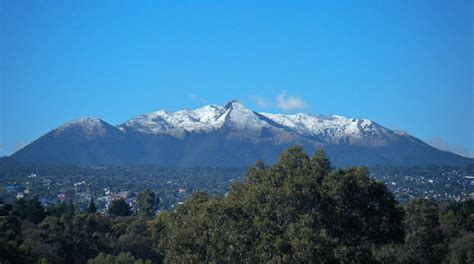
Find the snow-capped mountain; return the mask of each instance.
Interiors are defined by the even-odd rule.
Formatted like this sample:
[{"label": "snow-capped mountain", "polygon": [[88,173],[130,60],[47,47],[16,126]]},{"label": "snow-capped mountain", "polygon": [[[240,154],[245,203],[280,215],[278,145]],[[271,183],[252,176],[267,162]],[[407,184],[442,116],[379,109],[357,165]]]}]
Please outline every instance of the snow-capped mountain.
[{"label": "snow-capped mountain", "polygon": [[165,134],[181,138],[188,133],[208,133],[227,126],[237,131],[241,130],[250,131],[260,131],[265,128],[287,133],[291,133],[320,142],[339,143],[347,143],[357,145],[383,146],[400,136],[400,135],[367,119],[348,118],[341,116],[325,116],[301,113],[292,115],[261,113],[255,112],[247,108],[238,101],[234,100],[223,106],[209,105],[193,110],[184,110],[173,112],[161,110],[136,117],[119,126],[122,131],[134,131],[139,133],[156,134]]},{"label": "snow-capped mountain", "polygon": [[54,130],[54,135],[60,135],[68,131],[74,131],[80,135],[81,135],[87,139],[91,139],[96,137],[100,137],[105,135],[112,130],[116,130],[114,127],[99,119],[94,117],[85,117],[83,118],[79,118],[66,123],[59,127]]},{"label": "snow-capped mountain", "polygon": [[142,115],[132,119],[119,126],[123,131],[135,131],[150,134],[167,134],[175,136],[181,136],[185,133],[199,132],[202,133],[210,132],[221,128],[226,124],[231,126],[236,129],[259,129],[267,124],[256,113],[242,105],[239,101],[233,100],[225,105],[224,107],[212,104],[193,110],[184,110],[173,112],[162,110]]},{"label": "snow-capped mountain", "polygon": [[221,127],[225,120],[226,110],[222,107],[214,105],[210,105],[194,110],[184,110],[173,112],[162,110],[142,115],[132,119],[119,126],[120,129],[124,131],[132,131],[149,134],[166,134],[181,137],[187,132],[208,132]]},{"label": "snow-capped mountain", "polygon": [[184,110],[173,112],[161,110],[137,116],[117,126],[113,126],[97,118],[80,118],[67,123],[45,135],[11,156],[20,160],[43,162],[59,162],[93,164],[151,164],[193,166],[246,166],[259,159],[269,162],[274,162],[280,152],[289,146],[297,144],[303,146],[309,153],[318,148],[324,148],[335,165],[378,165],[451,164],[456,165],[470,163],[474,160],[461,157],[452,153],[441,151],[404,132],[391,130],[367,119],[357,119],[334,115],[326,116],[301,113],[291,115],[254,112],[234,99],[224,106],[210,105],[192,110]]},{"label": "snow-capped mountain", "polygon": [[326,142],[337,143],[335,144],[344,142],[356,145],[375,146],[381,146],[389,144],[391,140],[397,139],[398,134],[368,119],[361,119],[349,118],[337,115],[327,116],[316,115],[300,113],[292,115],[277,114],[261,113],[265,116],[279,124],[287,127],[302,135],[321,139]]}]

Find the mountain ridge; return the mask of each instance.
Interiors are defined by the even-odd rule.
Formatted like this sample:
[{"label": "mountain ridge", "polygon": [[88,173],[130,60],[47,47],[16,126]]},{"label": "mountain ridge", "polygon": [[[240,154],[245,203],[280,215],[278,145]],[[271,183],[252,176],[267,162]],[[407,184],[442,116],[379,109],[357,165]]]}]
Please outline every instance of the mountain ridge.
[{"label": "mountain ridge", "polygon": [[406,132],[391,130],[369,119],[349,118],[337,115],[328,116],[302,113],[288,115],[282,114],[258,113],[246,107],[237,100],[233,100],[222,106],[211,104],[192,110],[186,109],[173,112],[164,110],[160,110],[136,116],[116,126],[94,117],[79,118],[66,123],[46,134],[12,155],[13,159],[38,162],[92,164],[149,164],[191,166],[247,166],[259,159],[269,163],[275,162],[279,152],[292,145],[301,145],[310,153],[321,147],[326,150],[333,163],[338,166],[355,165],[429,165],[433,164],[452,165],[474,164],[474,160],[436,149]]}]

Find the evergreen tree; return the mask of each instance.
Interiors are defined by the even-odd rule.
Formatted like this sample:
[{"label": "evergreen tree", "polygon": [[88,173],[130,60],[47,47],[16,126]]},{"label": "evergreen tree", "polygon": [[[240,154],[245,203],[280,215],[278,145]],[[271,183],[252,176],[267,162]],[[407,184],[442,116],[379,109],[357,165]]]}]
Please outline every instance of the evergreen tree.
[{"label": "evergreen tree", "polygon": [[121,198],[119,198],[114,200],[113,200],[109,207],[108,211],[109,213],[110,214],[114,216],[129,216],[132,214],[131,207],[126,203],[125,199]]},{"label": "evergreen tree", "polygon": [[87,213],[89,213],[93,214],[97,212],[96,204],[95,203],[93,197],[90,201],[90,202],[87,209]]},{"label": "evergreen tree", "polygon": [[137,200],[138,212],[139,216],[146,217],[151,217],[155,215],[155,212],[158,206],[159,200],[153,191],[149,189],[146,189],[146,190],[138,194],[136,200]]},{"label": "evergreen tree", "polygon": [[440,228],[439,230],[438,213],[438,205],[431,201],[423,199],[414,199],[405,204],[405,211],[406,213],[404,221],[407,231],[404,248],[405,254],[405,261],[412,263],[442,263],[446,253],[446,247]]},{"label": "evergreen tree", "polygon": [[46,216],[45,210],[40,201],[37,195],[33,199],[29,200],[22,198],[17,200],[13,207],[13,214],[19,218],[27,220],[35,224],[37,224],[43,220]]},{"label": "evergreen tree", "polygon": [[0,199],[0,216],[7,216],[10,212],[12,210],[12,206],[9,204],[4,203],[2,199]]}]

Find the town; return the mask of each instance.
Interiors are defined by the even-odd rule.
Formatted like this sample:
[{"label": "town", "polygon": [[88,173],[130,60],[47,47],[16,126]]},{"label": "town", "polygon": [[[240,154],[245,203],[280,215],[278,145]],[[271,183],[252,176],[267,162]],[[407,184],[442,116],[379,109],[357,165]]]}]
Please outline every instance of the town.
[{"label": "town", "polygon": [[[224,195],[233,182],[243,181],[246,169],[242,168],[190,168],[146,166],[91,167],[48,165],[3,164],[0,168],[0,199],[7,202],[12,202],[16,199],[38,196],[41,202],[45,205],[68,201],[72,201],[80,208],[85,208],[93,198],[99,211],[105,212],[112,201],[122,196],[134,211],[136,207],[136,194],[148,188],[156,192],[160,198],[159,210],[164,210],[172,208],[181,203],[192,193],[200,191],[215,195]],[[439,166],[435,167],[375,167],[369,169],[370,177],[383,182],[392,193],[401,204],[413,198],[423,198],[441,202],[452,200],[463,200],[474,197],[474,167],[450,167]]]}]

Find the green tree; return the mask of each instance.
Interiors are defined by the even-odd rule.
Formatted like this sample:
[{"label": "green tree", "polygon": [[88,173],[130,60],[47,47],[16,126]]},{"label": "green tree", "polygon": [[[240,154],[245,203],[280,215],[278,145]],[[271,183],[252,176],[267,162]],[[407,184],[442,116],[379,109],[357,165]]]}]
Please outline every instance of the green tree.
[{"label": "green tree", "polygon": [[13,207],[13,214],[20,219],[27,220],[35,224],[37,224],[43,220],[46,216],[45,210],[40,201],[37,195],[33,199],[29,200],[22,198],[17,200]]},{"label": "green tree", "polygon": [[451,264],[463,264],[474,263],[474,234],[470,233],[454,241],[454,242],[450,247],[447,259],[447,262]]},{"label": "green tree", "polygon": [[114,244],[111,243],[109,235],[111,227],[110,223],[102,216],[93,214],[77,213],[71,217],[67,211],[61,217],[49,216],[41,222],[38,226],[37,232],[29,232],[22,247],[29,251],[31,256],[44,257],[54,263],[84,263],[89,259],[104,251],[110,251],[110,246]]},{"label": "green tree", "polygon": [[439,228],[438,215],[438,205],[431,201],[423,199],[414,199],[405,204],[405,211],[406,213],[404,223],[407,231],[407,235],[405,241],[404,249],[406,261],[412,263],[441,263],[445,257],[446,251],[446,246],[441,232]]},{"label": "green tree", "polygon": [[60,202],[62,203],[57,203],[48,205],[46,208],[46,214],[49,216],[53,216],[60,217],[67,211],[67,207],[65,202]]},{"label": "green tree", "polygon": [[97,212],[96,204],[95,203],[93,198],[92,198],[88,206],[87,211],[88,213],[92,213],[93,214]]},{"label": "green tree", "polygon": [[200,193],[194,195],[174,211],[159,215],[153,222],[153,227],[160,231],[157,235],[160,241],[157,252],[165,252],[165,262],[176,263],[190,262],[223,263],[242,262],[281,263],[316,262],[327,263],[342,262],[351,263],[374,262],[370,245],[381,245],[402,241],[403,237],[402,221],[403,211],[397,204],[393,196],[383,185],[369,178],[367,169],[359,168],[336,171],[332,170],[328,159],[322,151],[318,151],[311,158],[306,155],[301,147],[293,147],[285,151],[274,166],[266,167],[262,162],[258,162],[247,171],[245,183],[233,184],[225,197],[215,197]]},{"label": "green tree", "polygon": [[149,260],[143,261],[142,259],[138,259],[134,258],[132,254],[128,252],[121,252],[118,256],[108,255],[101,253],[96,257],[87,261],[87,264],[150,264],[153,263]]},{"label": "green tree", "polygon": [[450,238],[454,238],[460,234],[464,232],[474,232],[474,200],[470,199],[465,201],[459,202],[451,202],[443,211],[440,216],[440,223],[444,232]]},{"label": "green tree", "polygon": [[159,199],[152,190],[148,189],[144,191],[139,193],[136,198],[137,202],[138,210],[138,215],[144,217],[151,217],[155,215],[156,210],[158,207]]},{"label": "green tree", "polygon": [[1,198],[0,201],[0,216],[7,216],[10,212],[12,210],[12,206],[9,204],[5,204]]},{"label": "green tree", "polygon": [[110,215],[117,216],[129,216],[132,214],[131,207],[126,203],[125,199],[121,198],[120,198],[113,200],[110,205],[108,211]]},{"label": "green tree", "polygon": [[149,238],[138,234],[128,233],[130,234],[125,234],[119,237],[118,242],[119,246],[122,251],[130,252],[135,257],[144,259],[157,260],[158,258],[156,254],[153,249],[153,241]]},{"label": "green tree", "polygon": [[75,207],[72,199],[70,200],[68,200],[66,204],[65,211],[62,216],[64,217],[72,218],[76,213],[76,207]]},{"label": "green tree", "polygon": [[24,252],[19,249],[23,238],[22,235],[22,227],[21,223],[18,218],[12,215],[9,215],[0,217],[0,263],[21,263],[25,262],[26,257]]}]

